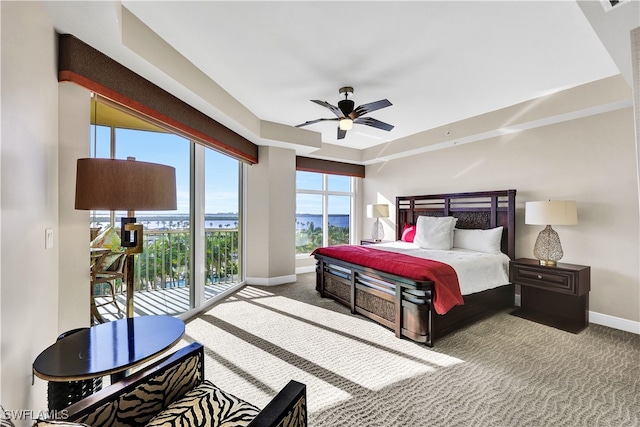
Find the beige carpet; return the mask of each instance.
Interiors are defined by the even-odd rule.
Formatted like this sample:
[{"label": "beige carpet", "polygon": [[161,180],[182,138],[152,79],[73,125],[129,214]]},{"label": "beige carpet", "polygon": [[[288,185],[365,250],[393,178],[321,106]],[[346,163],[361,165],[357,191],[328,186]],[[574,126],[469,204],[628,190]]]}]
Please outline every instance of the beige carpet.
[{"label": "beige carpet", "polygon": [[577,335],[571,334],[501,313],[439,340],[434,348],[395,338],[393,332],[360,316],[351,315],[347,309],[328,299],[321,299],[314,288],[314,274],[299,275],[297,283],[272,287],[247,287],[186,324],[186,341],[198,341],[206,346],[206,377],[226,390],[258,406],[264,406],[290,378],[307,384],[309,419],[310,426],[545,426],[640,426],[640,336],[594,325]]}]

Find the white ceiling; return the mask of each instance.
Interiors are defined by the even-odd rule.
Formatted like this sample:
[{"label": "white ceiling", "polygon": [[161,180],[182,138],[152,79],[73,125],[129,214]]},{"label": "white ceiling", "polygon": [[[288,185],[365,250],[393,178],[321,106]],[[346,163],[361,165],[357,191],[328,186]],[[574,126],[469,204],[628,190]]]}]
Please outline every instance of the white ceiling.
[{"label": "white ceiling", "polygon": [[[100,2],[45,2],[57,32],[71,33],[257,143],[263,142],[251,123],[253,119],[291,126],[322,117],[334,117],[329,110],[309,101],[316,98],[337,105],[340,86],[353,86],[356,106],[386,98],[394,105],[368,115],[396,126],[391,132],[356,124],[343,141],[336,140],[336,122],[319,123],[304,128],[321,133],[322,143],[363,149],[565,89],[620,73],[575,1],[387,1],[319,2],[297,1],[278,2],[214,1],[104,1]],[[166,42],[166,46],[148,44],[149,53],[133,48],[136,32],[125,32],[123,14],[130,12]],[[187,59],[180,69],[195,66],[211,79],[210,84],[229,95],[229,99],[200,92],[187,80],[193,71],[180,73],[170,47]],[[158,58],[155,62],[151,57],[167,59],[164,68]]]}]

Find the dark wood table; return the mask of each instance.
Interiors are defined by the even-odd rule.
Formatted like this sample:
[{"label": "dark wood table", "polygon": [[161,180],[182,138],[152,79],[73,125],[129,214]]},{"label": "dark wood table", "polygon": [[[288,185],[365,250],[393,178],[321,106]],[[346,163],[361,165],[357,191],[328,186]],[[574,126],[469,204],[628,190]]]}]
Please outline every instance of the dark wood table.
[{"label": "dark wood table", "polygon": [[77,381],[110,375],[113,382],[123,379],[128,369],[147,361],[177,344],[184,334],[185,326],[182,320],[169,316],[142,316],[131,318],[127,318],[96,325],[64,337],[43,351],[33,362],[33,371],[36,376],[47,381],[60,382]]},{"label": "dark wood table", "polygon": [[521,307],[510,314],[572,333],[577,333],[586,328],[589,322],[590,266],[560,263],[554,266],[540,265],[538,260],[521,258],[510,262],[510,282],[521,286]]}]

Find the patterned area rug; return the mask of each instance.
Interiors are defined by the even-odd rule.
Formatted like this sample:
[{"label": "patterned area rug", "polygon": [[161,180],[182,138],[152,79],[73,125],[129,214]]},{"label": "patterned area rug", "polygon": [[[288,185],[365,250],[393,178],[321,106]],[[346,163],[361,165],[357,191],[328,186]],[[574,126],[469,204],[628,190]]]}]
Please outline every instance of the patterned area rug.
[{"label": "patterned area rug", "polygon": [[574,335],[512,316],[505,311],[440,339],[433,348],[396,338],[391,330],[357,315],[332,300],[320,298],[314,287],[315,273],[298,275],[298,282],[274,287],[247,287],[187,323],[185,342],[198,341],[205,345],[207,378],[225,390],[262,408],[291,378],[307,384],[309,425],[316,427],[335,426],[496,426],[500,427],[523,426],[640,426],[640,336],[592,324],[580,334]]}]

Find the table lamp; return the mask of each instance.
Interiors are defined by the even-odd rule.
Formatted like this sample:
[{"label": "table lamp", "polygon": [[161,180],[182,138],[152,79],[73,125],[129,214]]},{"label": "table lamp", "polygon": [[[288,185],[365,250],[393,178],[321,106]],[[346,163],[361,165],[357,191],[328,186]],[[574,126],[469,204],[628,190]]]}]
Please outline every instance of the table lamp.
[{"label": "table lamp", "polygon": [[121,243],[127,254],[127,272],[126,311],[127,317],[133,317],[133,280],[134,254],[142,252],[143,232],[142,223],[137,225],[134,210],[173,210],[177,209],[175,168],[164,165],[136,161],[130,156],[127,160],[96,158],[88,158],[78,159],[77,166],[75,208],[85,210],[126,210],[129,216],[121,218]]},{"label": "table lamp", "polygon": [[384,232],[383,227],[378,218],[385,218],[389,217],[389,206],[386,204],[374,204],[372,205],[367,205],[367,218],[376,218],[375,222],[372,229],[372,239],[377,242],[381,241],[384,237]]},{"label": "table lamp", "polygon": [[571,200],[563,201],[537,201],[525,203],[525,224],[532,225],[547,225],[539,234],[536,240],[533,253],[541,265],[554,266],[563,256],[563,252],[559,237],[556,231],[552,229],[551,225],[573,225],[577,224],[577,215],[576,202]]}]

